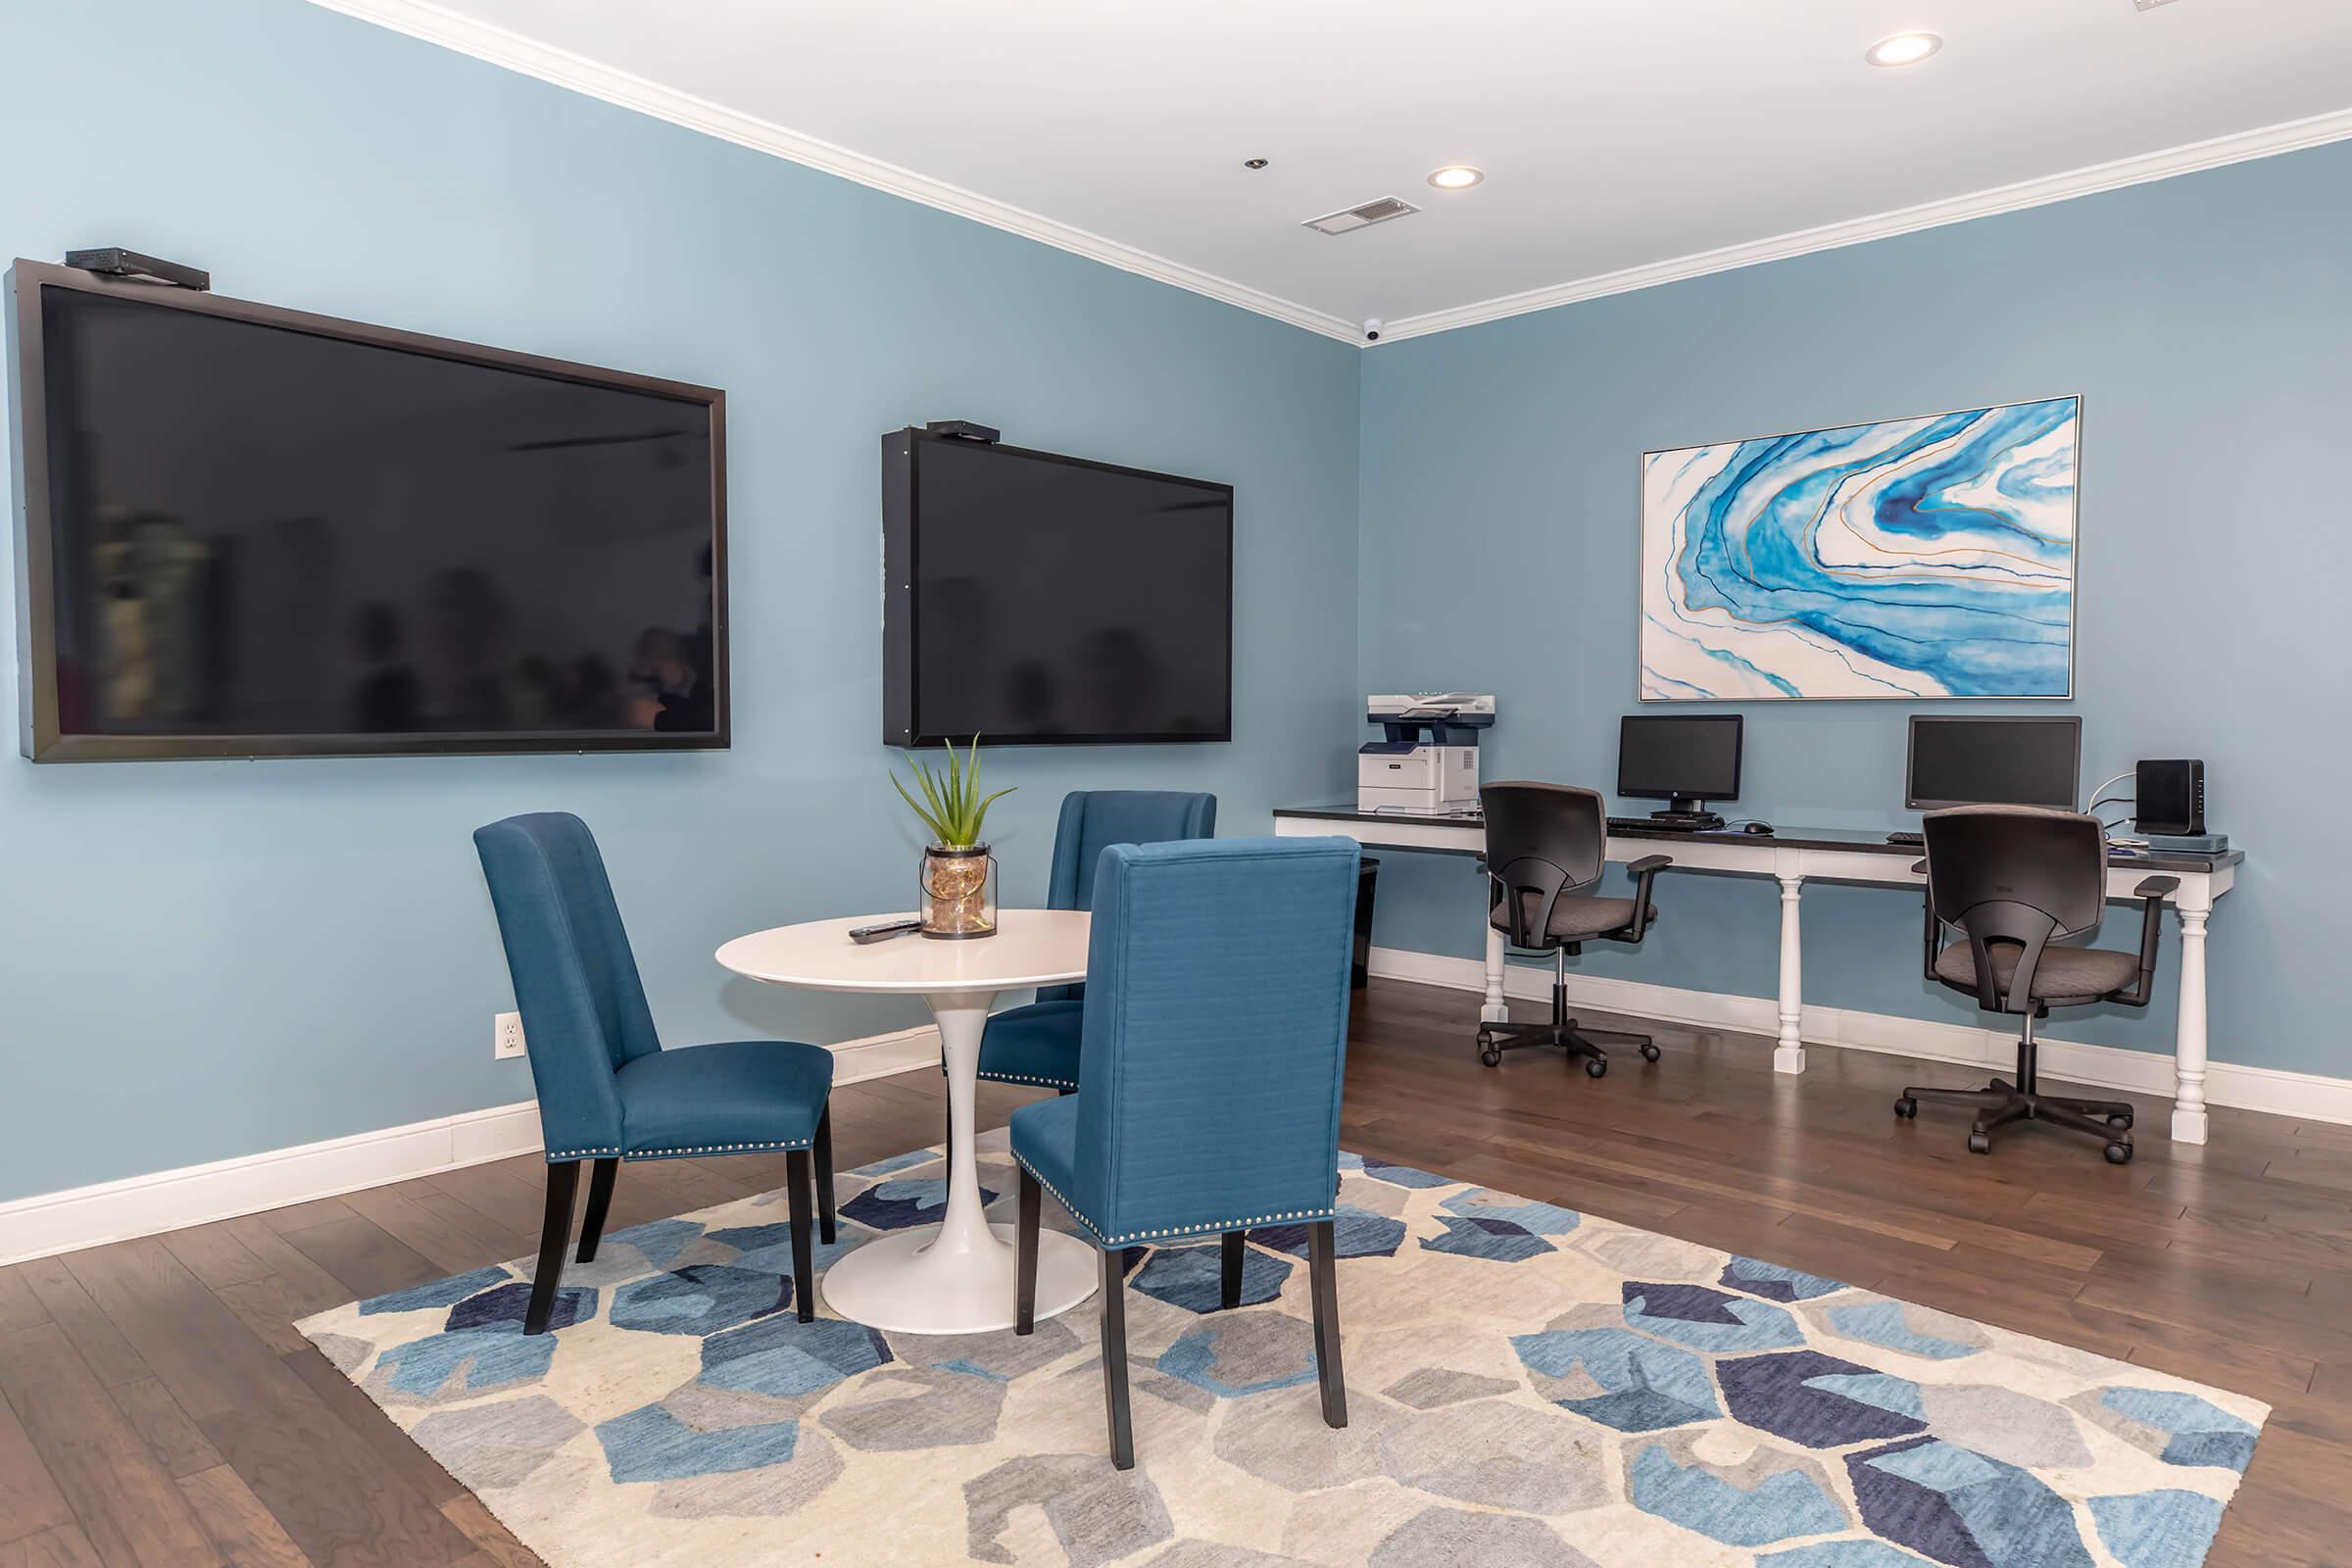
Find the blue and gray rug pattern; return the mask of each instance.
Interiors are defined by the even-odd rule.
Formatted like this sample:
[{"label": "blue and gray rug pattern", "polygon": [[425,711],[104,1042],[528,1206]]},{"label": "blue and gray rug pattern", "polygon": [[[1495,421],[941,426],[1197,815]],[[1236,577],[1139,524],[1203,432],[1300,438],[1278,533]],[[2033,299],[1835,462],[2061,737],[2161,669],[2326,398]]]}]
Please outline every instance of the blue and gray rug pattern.
[{"label": "blue and gray rug pattern", "polygon": [[[1376,1564],[1378,1568],[2192,1568],[2202,1561],[2269,1412],[2259,1401],[1815,1277],[1402,1166],[1343,1158],[1338,1269],[1351,1425],[1334,1432],[1319,1421],[1301,1229],[1251,1232],[1240,1310],[1219,1312],[1215,1244],[1130,1250],[1128,1317],[1139,1468],[1121,1475],[1105,1459],[1094,1303],[1042,1323],[1033,1337],[890,1335],[829,1316],[797,1322],[780,1194],[612,1233],[594,1263],[568,1269],[552,1334],[520,1335],[530,1263],[489,1267],[323,1313],[300,1327],[406,1431],[554,1568],[732,1563],[1152,1565],[1157,1568]],[[841,1237],[818,1267],[877,1235],[933,1221],[944,1199],[937,1153],[921,1151],[843,1175]],[[1005,1209],[1013,1184],[1000,1148],[983,1151],[982,1184]]]}]

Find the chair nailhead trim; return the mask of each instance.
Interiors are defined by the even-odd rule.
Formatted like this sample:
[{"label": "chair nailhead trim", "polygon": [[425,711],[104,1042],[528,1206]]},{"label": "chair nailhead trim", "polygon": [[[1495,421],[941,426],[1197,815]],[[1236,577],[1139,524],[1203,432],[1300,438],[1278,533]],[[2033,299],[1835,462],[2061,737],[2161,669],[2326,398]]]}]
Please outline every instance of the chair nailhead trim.
[{"label": "chair nailhead trim", "polygon": [[589,1157],[670,1155],[687,1155],[717,1152],[754,1152],[765,1150],[798,1150],[811,1147],[812,1140],[753,1142],[706,1146],[641,1150],[629,1152],[616,1148],[548,1151],[545,1156],[550,1162]]},{"label": "chair nailhead trim", "polygon": [[1074,1089],[1080,1087],[1076,1082],[1054,1078],[982,1070],[976,1075],[982,1080]]},{"label": "chair nailhead trim", "polygon": [[764,1150],[797,1150],[810,1147],[812,1140],[794,1141],[755,1142],[636,1151],[640,1154],[662,1154],[685,1155],[718,1152],[753,1152]]},{"label": "chair nailhead trim", "polygon": [[1218,1233],[1283,1221],[1304,1220],[1311,1221],[1336,1218],[1336,1208],[1285,1211],[1180,1227],[1140,1230],[1121,1237],[1103,1237],[1098,1227],[1075,1207],[1070,1200],[1016,1153],[1015,1161],[1036,1180],[1104,1248],[1124,1246],[1147,1240],[1179,1238],[1214,1232]]}]

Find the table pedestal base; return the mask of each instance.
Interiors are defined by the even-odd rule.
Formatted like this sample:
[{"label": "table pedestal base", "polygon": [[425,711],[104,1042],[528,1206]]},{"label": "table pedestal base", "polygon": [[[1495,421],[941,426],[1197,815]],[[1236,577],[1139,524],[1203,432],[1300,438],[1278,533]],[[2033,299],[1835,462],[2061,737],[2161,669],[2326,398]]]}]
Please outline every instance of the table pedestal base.
[{"label": "table pedestal base", "polygon": [[[928,1227],[879,1238],[840,1257],[823,1276],[820,1290],[826,1304],[835,1314],[884,1331],[930,1334],[959,1334],[1010,1329],[1015,1323],[1016,1258],[1013,1227],[994,1224],[959,1250],[940,1248],[943,1227]],[[1040,1228],[1035,1317],[1040,1321],[1079,1304],[1097,1290],[1100,1279],[1099,1250],[1060,1232]]]}]

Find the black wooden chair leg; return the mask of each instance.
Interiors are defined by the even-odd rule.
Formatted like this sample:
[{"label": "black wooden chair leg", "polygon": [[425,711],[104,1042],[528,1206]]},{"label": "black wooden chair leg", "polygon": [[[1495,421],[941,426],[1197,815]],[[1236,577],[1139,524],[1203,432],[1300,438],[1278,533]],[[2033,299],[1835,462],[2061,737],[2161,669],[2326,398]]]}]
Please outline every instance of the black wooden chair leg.
[{"label": "black wooden chair leg", "polygon": [[1309,1226],[1311,1290],[1315,1348],[1324,1418],[1328,1427],[1343,1428],[1348,1425],[1336,1283],[1334,1222],[1327,1220]]},{"label": "black wooden chair leg", "polygon": [[619,1161],[616,1157],[595,1159],[575,1260],[581,1264],[595,1260],[609,1213]]},{"label": "black wooden chair leg", "polygon": [[1109,1442],[1114,1469],[1127,1470],[1135,1466],[1130,1407],[1124,1303],[1123,1249],[1102,1250],[1102,1351]]},{"label": "black wooden chair leg", "polygon": [[836,1204],[829,1103],[820,1115],[815,1134],[813,1148],[819,1230],[819,1240],[827,1246],[836,1242]]},{"label": "black wooden chair leg", "polygon": [[814,1284],[811,1202],[813,1184],[812,1159],[808,1150],[793,1150],[786,1152],[787,1180],[797,1319],[804,1323],[814,1320]]},{"label": "black wooden chair leg", "polygon": [[1042,1186],[1026,1167],[1016,1165],[1017,1183],[1016,1249],[1016,1336],[1028,1336],[1034,1332],[1035,1305],[1042,1198]]},{"label": "black wooden chair leg", "polygon": [[526,1336],[545,1333],[550,1320],[565,1259],[578,1179],[578,1160],[549,1163],[542,1241],[524,1326]]},{"label": "black wooden chair leg", "polygon": [[1239,1307],[1242,1299],[1245,1253],[1245,1232],[1231,1231],[1223,1234],[1221,1244],[1221,1308],[1229,1310]]}]

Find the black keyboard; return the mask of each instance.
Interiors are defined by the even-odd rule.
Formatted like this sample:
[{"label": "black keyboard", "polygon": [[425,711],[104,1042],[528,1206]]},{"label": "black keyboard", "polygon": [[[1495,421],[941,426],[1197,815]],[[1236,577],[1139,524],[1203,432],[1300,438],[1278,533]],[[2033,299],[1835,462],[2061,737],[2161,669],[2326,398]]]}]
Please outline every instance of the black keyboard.
[{"label": "black keyboard", "polygon": [[1692,832],[1716,830],[1723,826],[1721,819],[1705,820],[1662,818],[1649,816],[1632,817],[1609,816],[1605,820],[1606,829],[1612,832],[1639,831]]},{"label": "black keyboard", "polygon": [[1886,834],[1886,842],[1891,845],[1910,847],[1924,847],[1924,834],[1920,832],[1899,831]]}]

